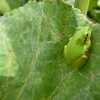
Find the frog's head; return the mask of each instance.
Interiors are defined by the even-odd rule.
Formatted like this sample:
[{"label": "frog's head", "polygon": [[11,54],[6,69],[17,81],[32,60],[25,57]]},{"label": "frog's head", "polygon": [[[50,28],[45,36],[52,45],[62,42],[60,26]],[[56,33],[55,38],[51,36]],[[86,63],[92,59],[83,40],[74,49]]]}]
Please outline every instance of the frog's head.
[{"label": "frog's head", "polygon": [[84,42],[86,45],[89,41],[90,42],[91,33],[91,29],[90,28],[86,26],[86,28],[85,26],[86,30]]},{"label": "frog's head", "polygon": [[91,29],[89,27],[85,27],[87,28],[86,31],[87,29],[86,34],[84,41],[84,50],[86,53],[87,55],[87,52],[89,49],[91,45],[90,36],[91,38]]}]

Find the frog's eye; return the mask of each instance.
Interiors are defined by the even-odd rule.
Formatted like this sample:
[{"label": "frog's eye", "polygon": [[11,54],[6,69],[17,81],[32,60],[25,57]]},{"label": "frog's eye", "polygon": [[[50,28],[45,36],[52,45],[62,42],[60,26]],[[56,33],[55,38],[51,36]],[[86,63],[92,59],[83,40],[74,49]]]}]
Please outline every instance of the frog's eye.
[{"label": "frog's eye", "polygon": [[85,44],[88,38],[88,33],[87,33],[85,38],[84,43]]}]

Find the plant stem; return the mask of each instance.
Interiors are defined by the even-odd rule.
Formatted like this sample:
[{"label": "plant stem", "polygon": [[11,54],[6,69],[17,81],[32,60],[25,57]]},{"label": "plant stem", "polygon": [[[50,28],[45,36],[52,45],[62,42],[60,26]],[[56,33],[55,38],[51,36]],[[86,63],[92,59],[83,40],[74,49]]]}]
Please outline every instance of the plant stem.
[{"label": "plant stem", "polygon": [[84,15],[87,15],[87,13],[89,5],[90,0],[75,0],[74,6],[75,8],[79,8]]}]

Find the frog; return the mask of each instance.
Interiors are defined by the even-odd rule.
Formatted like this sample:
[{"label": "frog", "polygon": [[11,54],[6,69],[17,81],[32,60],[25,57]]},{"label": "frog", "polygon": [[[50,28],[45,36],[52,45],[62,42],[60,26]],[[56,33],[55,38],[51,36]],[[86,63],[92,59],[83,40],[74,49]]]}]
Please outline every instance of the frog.
[{"label": "frog", "polygon": [[64,46],[64,50],[63,55],[64,53],[64,58],[67,63],[68,64],[73,67],[77,70],[81,69],[82,67],[85,63],[89,56],[89,50],[91,46],[91,39],[90,41],[91,35],[91,29],[87,26],[83,26],[85,27],[79,27],[77,28],[75,33],[74,34],[69,40],[68,44]]}]

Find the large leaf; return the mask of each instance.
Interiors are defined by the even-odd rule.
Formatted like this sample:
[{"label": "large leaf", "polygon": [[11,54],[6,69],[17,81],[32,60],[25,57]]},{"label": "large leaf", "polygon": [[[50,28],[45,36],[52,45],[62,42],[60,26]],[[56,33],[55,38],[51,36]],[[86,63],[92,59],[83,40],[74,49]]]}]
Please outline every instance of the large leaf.
[{"label": "large leaf", "polygon": [[[99,82],[100,74],[100,47],[100,35],[99,33],[100,25],[92,25],[92,23],[88,21],[84,15],[82,15],[80,11],[74,8],[70,5],[60,0],[44,0],[44,2],[36,3],[38,2],[31,2],[25,6],[18,9],[12,17],[9,13],[0,18],[0,99],[3,100],[99,100],[100,98],[100,80]],[[69,38],[73,35],[77,27],[82,26],[86,26],[86,25],[90,26],[92,30],[92,34],[91,38],[92,44],[90,50],[90,54],[89,58],[86,63],[81,70],[74,72],[74,68],[66,64],[63,55],[63,51],[64,47],[68,42]]]}]

